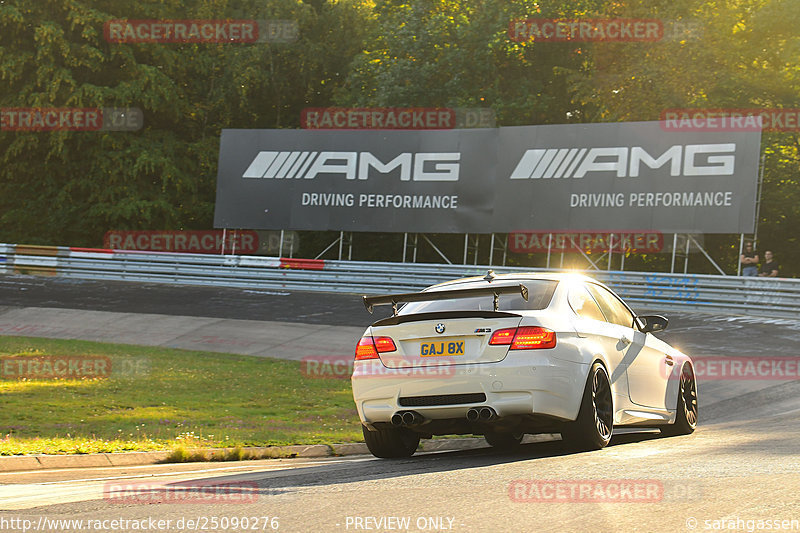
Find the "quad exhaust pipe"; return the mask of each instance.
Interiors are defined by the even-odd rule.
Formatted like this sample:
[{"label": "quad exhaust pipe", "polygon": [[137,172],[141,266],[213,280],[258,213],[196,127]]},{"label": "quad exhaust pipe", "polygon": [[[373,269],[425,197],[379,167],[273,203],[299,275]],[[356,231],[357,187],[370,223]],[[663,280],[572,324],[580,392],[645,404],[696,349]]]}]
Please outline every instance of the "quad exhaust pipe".
[{"label": "quad exhaust pipe", "polygon": [[404,426],[412,426],[421,424],[425,420],[423,416],[414,411],[401,411],[392,415],[391,419],[391,423],[395,426],[399,427]]},{"label": "quad exhaust pipe", "polygon": [[[390,420],[393,426],[398,427],[403,427],[416,426],[425,422],[425,418],[416,411],[400,411],[393,414]],[[471,408],[467,411],[466,416],[467,420],[471,422],[488,422],[498,417],[497,414],[493,408],[485,406],[483,407]]]},{"label": "quad exhaust pipe", "polygon": [[466,417],[468,421],[473,422],[487,422],[492,420],[497,417],[496,411],[490,407],[481,407],[479,408],[470,408],[467,412]]}]

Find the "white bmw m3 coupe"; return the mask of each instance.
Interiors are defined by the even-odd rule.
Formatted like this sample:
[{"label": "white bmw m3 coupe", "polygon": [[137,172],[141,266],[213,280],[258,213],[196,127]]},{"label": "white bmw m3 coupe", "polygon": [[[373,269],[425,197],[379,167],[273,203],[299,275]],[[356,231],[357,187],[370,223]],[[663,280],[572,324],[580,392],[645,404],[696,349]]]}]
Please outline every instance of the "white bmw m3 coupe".
[{"label": "white bmw m3 coupe", "polygon": [[352,388],[367,447],[375,456],[387,458],[412,456],[421,439],[444,434],[482,434],[490,445],[505,449],[519,445],[524,434],[560,433],[566,445],[579,449],[600,449],[608,444],[616,427],[654,427],[669,435],[692,433],[698,418],[697,389],[692,359],[653,335],[667,327],[667,319],[657,315],[637,316],[612,290],[589,277],[573,274],[539,273],[496,275],[491,271],[484,277],[465,278],[436,285],[417,293],[363,297],[370,313],[375,305],[392,305],[393,314],[370,325],[356,346]]}]

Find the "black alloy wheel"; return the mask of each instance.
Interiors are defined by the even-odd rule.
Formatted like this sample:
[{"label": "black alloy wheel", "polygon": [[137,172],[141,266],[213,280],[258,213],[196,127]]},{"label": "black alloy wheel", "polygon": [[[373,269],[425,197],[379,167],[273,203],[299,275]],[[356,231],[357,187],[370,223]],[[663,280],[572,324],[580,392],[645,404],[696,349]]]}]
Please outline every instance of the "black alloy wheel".
[{"label": "black alloy wheel", "polygon": [[590,370],[584,390],[578,416],[576,420],[565,425],[562,430],[562,439],[566,446],[579,450],[596,450],[607,446],[610,441],[613,431],[613,401],[609,378],[605,369],[600,362],[595,362]]},{"label": "black alloy wheel", "polygon": [[696,428],[698,420],[698,400],[696,379],[691,365],[685,364],[682,369],[678,387],[678,395],[676,409],[676,419],[674,423],[660,428],[662,434],[670,436],[677,435],[683,435],[692,433]]},{"label": "black alloy wheel", "polygon": [[592,400],[594,415],[594,421],[599,436],[607,442],[611,438],[613,422],[613,411],[611,389],[605,370],[601,366],[597,369],[594,369],[592,383]]}]

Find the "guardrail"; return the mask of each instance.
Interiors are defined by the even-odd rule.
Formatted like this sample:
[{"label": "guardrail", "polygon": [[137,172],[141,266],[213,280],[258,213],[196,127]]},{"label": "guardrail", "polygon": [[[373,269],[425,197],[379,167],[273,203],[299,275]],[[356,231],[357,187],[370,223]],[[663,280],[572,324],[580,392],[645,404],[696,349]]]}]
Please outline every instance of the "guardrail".
[{"label": "guardrail", "polygon": [[[314,260],[255,256],[189,254],[0,244],[0,273],[56,276],[65,278],[233,287],[370,294],[418,290],[435,283],[469,275],[484,275],[489,267],[498,273],[541,271],[544,269],[486,266]],[[800,317],[800,280],[775,278],[731,277],[712,275],[647,273],[614,271],[584,271],[589,275],[607,284],[635,307],[654,309],[679,309],[794,318]]]}]

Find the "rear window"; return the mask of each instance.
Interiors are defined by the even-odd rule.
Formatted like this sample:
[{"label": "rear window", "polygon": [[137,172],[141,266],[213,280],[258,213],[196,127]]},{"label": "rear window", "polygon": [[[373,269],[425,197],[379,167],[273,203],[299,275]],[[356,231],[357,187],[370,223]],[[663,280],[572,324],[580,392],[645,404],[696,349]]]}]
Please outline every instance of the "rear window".
[{"label": "rear window", "polygon": [[[531,280],[523,283],[529,291],[529,297],[527,302],[518,294],[508,294],[500,295],[498,305],[498,311],[542,310],[549,305],[558,282],[551,280]],[[405,305],[398,311],[398,315],[451,311],[494,311],[492,296],[480,296],[482,297],[462,298],[423,302],[412,302]],[[504,284],[499,286],[507,286],[515,284]]]}]

